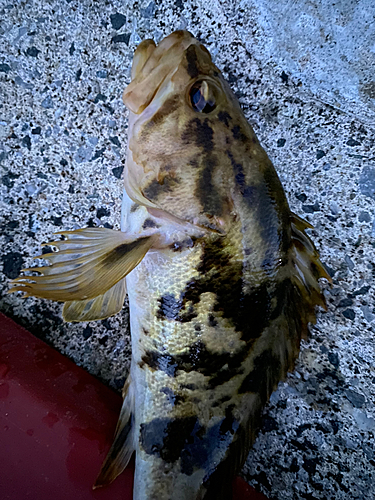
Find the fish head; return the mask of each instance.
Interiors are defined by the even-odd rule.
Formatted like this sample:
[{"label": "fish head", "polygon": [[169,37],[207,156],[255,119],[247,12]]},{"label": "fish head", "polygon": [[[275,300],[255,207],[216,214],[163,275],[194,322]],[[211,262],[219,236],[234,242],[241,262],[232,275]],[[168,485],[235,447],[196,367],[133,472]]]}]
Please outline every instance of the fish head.
[{"label": "fish head", "polygon": [[125,187],[131,199],[152,209],[161,210],[184,221],[225,233],[225,226],[230,222],[232,210],[228,172],[231,168],[232,149],[245,153],[246,148],[250,148],[257,142],[254,133],[244,117],[237,101],[206,48],[188,31],[176,31],[164,39],[156,46],[152,40],[144,40],[135,51],[131,75],[133,79],[124,92],[123,101],[130,111],[128,153],[125,175]]}]

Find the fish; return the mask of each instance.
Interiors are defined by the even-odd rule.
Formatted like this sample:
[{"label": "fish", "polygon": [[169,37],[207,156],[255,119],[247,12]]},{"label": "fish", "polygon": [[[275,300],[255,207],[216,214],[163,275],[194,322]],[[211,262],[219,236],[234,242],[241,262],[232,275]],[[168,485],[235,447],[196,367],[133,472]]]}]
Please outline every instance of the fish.
[{"label": "fish", "polygon": [[123,390],[123,403],[113,443],[94,486],[106,486],[122,472],[135,451],[134,500],[228,500],[231,496],[232,480],[241,469],[257,434],[263,409],[278,384],[294,366],[299,353],[301,339],[308,339],[309,323],[316,323],[317,306],[327,308],[318,280],[330,279],[306,230],[313,227],[290,210],[284,190],[275,169],[245,117],[235,96],[203,44],[187,31],[181,30],[168,35],[157,46],[153,40],[143,40],[135,50],[130,83],[124,91],[123,100],[129,111],[128,141],[120,231],[97,227],[58,232],[60,238],[52,243],[57,250],[40,256],[50,264],[27,269],[25,274],[13,280],[11,292],[64,302],[63,317],[66,322],[99,320],[120,312],[127,293],[129,297],[132,356],[130,371]]}]

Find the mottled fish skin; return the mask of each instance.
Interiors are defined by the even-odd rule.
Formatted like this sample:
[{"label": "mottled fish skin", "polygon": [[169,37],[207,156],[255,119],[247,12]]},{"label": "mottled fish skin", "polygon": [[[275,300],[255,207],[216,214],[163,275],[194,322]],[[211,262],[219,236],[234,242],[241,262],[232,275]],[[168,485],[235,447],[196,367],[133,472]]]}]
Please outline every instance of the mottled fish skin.
[{"label": "mottled fish skin", "polygon": [[[180,31],[163,40],[157,49],[149,40],[137,49],[139,58],[145,49],[149,58],[144,66],[133,67],[133,82],[124,92],[124,101],[130,108],[129,148],[125,185],[130,198],[125,195],[123,228],[158,225],[165,242],[160,248],[149,251],[144,259],[126,278],[130,307],[132,342],[131,378],[135,389],[135,430],[136,463],[134,500],[162,500],[227,499],[231,497],[231,480],[242,466],[255,437],[262,408],[279,382],[292,367],[298,354],[301,336],[306,336],[308,321],[315,321],[315,305],[325,305],[316,279],[326,276],[313,245],[304,232],[309,225],[291,213],[277,174],[246,120],[235,98],[204,47],[186,31]],[[189,103],[191,86],[199,80],[209,81],[215,95],[216,107],[210,112],[197,112]],[[153,81],[147,71],[147,64],[154,71],[166,65],[165,74],[155,76],[155,89],[150,89]],[[147,102],[142,102],[142,84],[147,79]],[[173,219],[181,222],[184,231],[173,229]]]}]

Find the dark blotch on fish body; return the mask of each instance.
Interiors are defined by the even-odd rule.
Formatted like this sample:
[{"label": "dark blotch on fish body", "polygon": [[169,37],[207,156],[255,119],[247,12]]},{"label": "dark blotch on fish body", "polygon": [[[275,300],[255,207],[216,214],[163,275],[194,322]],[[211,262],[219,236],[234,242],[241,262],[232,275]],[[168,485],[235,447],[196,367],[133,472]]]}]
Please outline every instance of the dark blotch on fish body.
[{"label": "dark blotch on fish body", "polygon": [[189,439],[198,420],[197,417],[185,417],[181,418],[156,418],[148,423],[141,424],[140,433],[140,445],[147,454],[159,456],[163,460],[169,463],[175,462],[180,456],[185,444]]},{"label": "dark blotch on fish body", "polygon": [[192,78],[197,78],[199,75],[199,69],[198,62],[195,45],[190,45],[187,49],[185,53],[185,55],[187,62],[187,69],[188,75]]},{"label": "dark blotch on fish body", "polygon": [[181,252],[186,249],[188,248],[192,248],[195,244],[196,238],[187,237],[187,238],[181,241],[176,241],[169,247],[175,252]]},{"label": "dark blotch on fish body", "polygon": [[273,386],[280,378],[281,369],[280,360],[272,351],[268,349],[261,353],[254,361],[253,369],[244,379],[239,389],[239,393],[258,393],[262,399],[263,404],[265,403],[273,390]]},{"label": "dark blotch on fish body", "polygon": [[231,129],[233,137],[233,138],[242,142],[246,142],[249,140],[248,136],[242,133],[240,126],[236,125]]},{"label": "dark blotch on fish body", "polygon": [[203,469],[209,474],[215,467],[215,457],[222,448],[226,449],[239,425],[232,415],[229,407],[224,418],[207,428],[201,425],[197,417],[167,418],[157,418],[146,424],[141,424],[140,441],[141,446],[147,454],[158,456],[168,463],[172,463],[181,458],[181,472],[189,476],[193,474],[196,469]]},{"label": "dark blotch on fish body", "polygon": [[155,126],[161,126],[168,116],[169,116],[181,106],[181,99],[179,95],[170,98],[166,100],[162,106],[152,116],[147,123],[146,127],[146,134],[148,129]]},{"label": "dark blotch on fish body", "polygon": [[218,114],[218,119],[228,127],[229,127],[229,121],[233,119],[232,118],[229,114],[228,112],[224,111],[220,111]]},{"label": "dark blotch on fish body", "polygon": [[143,229],[152,228],[156,228],[161,227],[152,219],[149,218],[145,220],[142,226]]},{"label": "dark blotch on fish body", "polygon": [[151,369],[164,371],[169,376],[174,377],[177,371],[181,370],[188,373],[195,371],[207,376],[211,377],[208,384],[211,388],[224,383],[232,379],[236,374],[243,373],[242,364],[243,360],[247,357],[248,349],[240,349],[234,354],[228,355],[228,353],[218,354],[210,352],[200,340],[191,345],[189,349],[186,353],[178,355],[172,355],[157,351],[147,350],[142,358],[142,363],[148,365]]},{"label": "dark blotch on fish body", "polygon": [[178,394],[170,388],[168,387],[164,387],[159,391],[166,395],[169,403],[173,406],[177,405],[185,400],[184,396]]},{"label": "dark blotch on fish body", "polygon": [[231,441],[233,435],[237,429],[239,424],[234,418],[231,412],[231,408],[228,408],[224,418],[207,428],[204,427],[197,421],[190,437],[181,452],[181,472],[189,476],[193,474],[195,470],[202,469],[208,474],[215,469],[216,458],[220,453],[221,449],[226,449]]},{"label": "dark blotch on fish body", "polygon": [[159,182],[159,181],[155,179],[151,181],[149,185],[144,188],[143,191],[144,196],[150,200],[156,200],[160,195],[172,192],[173,187],[178,183],[177,179],[166,176],[163,182]]},{"label": "dark blotch on fish body", "polygon": [[194,144],[198,147],[202,149],[205,153],[212,152],[214,147],[214,143],[213,139],[214,133],[208,119],[202,120],[197,117],[188,122],[185,130],[182,135],[182,139],[185,143],[190,144]]},{"label": "dark blotch on fish body", "polygon": [[257,186],[247,185],[243,165],[235,160],[235,156],[228,149],[226,153],[231,162],[235,181],[244,200],[254,214],[254,218],[258,223],[261,230],[261,234],[267,248],[264,269],[266,272],[273,273],[275,268],[276,262],[280,257],[280,253],[286,255],[290,246],[290,239],[291,235],[290,228],[289,211],[287,206],[287,202],[278,177],[271,164],[266,164],[263,172],[265,181]]},{"label": "dark blotch on fish body", "polygon": [[182,301],[176,299],[174,295],[170,294],[166,294],[160,298],[159,301],[160,306],[157,312],[157,319],[166,319],[178,321],[183,323],[188,322],[198,316],[191,305],[187,310],[182,310],[186,308],[185,307]]},{"label": "dark blotch on fish body", "polygon": [[195,193],[201,204],[204,212],[205,213],[212,216],[216,215],[217,216],[222,214],[224,208],[222,198],[213,182],[213,177],[215,169],[218,163],[217,157],[213,155],[207,155],[203,160],[204,168],[197,182]]},{"label": "dark blotch on fish body", "polygon": [[254,288],[248,293],[243,292],[243,266],[242,261],[231,261],[230,256],[225,251],[226,242],[224,237],[219,237],[202,243],[203,251],[201,262],[197,269],[199,276],[189,281],[181,295],[181,299],[195,304],[199,303],[201,294],[209,292],[215,293],[216,297],[213,314],[221,312],[223,317],[228,319],[236,330],[242,333],[242,339],[248,341],[258,338],[269,323],[271,315],[272,283],[265,282]]}]

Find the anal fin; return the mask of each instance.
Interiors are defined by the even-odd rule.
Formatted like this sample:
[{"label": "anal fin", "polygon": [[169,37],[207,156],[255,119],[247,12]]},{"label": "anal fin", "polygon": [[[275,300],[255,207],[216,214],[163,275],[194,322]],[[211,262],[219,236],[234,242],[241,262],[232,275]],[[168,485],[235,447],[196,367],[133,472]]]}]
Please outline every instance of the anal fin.
[{"label": "anal fin", "polygon": [[134,451],[134,419],[135,403],[131,379],[129,374],[124,386],[123,393],[124,398],[119,420],[117,426],[113,443],[109,451],[94,485],[93,489],[101,487],[111,483],[126,467]]},{"label": "anal fin", "polygon": [[94,298],[85,300],[69,301],[65,302],[63,310],[63,317],[66,322],[71,322],[90,321],[101,320],[116,314],[122,309],[126,294],[126,283],[125,278],[123,278],[105,293]]}]

